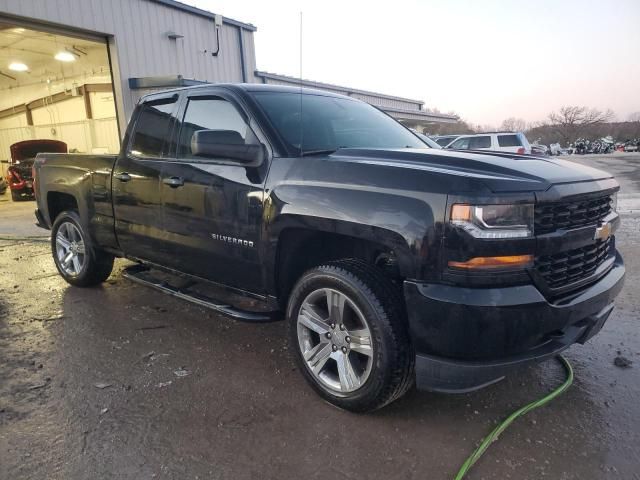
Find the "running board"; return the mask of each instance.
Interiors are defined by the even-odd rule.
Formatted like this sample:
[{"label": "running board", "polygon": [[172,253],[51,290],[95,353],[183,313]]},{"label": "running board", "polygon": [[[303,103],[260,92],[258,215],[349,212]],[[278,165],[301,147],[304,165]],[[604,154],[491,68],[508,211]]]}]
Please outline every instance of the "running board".
[{"label": "running board", "polygon": [[181,288],[174,286],[163,280],[154,279],[151,271],[148,267],[141,265],[134,265],[123,269],[123,276],[132,281],[153,288],[170,295],[196,304],[210,309],[216,312],[240,321],[255,323],[260,323],[273,322],[281,319],[282,315],[280,311],[256,312],[239,309],[202,294],[195,292],[190,292],[188,288]]}]

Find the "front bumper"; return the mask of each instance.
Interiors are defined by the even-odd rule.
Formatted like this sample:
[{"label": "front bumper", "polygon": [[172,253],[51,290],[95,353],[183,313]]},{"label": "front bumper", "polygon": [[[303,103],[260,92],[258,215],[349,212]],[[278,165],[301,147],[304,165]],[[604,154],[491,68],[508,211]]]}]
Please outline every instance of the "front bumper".
[{"label": "front bumper", "polygon": [[419,389],[445,392],[464,392],[477,389],[500,380],[510,371],[524,364],[549,358],[564,350],[574,343],[583,343],[600,331],[613,309],[613,301],[623,286],[625,271],[622,259],[617,253],[615,263],[609,272],[598,281],[571,297],[551,303],[532,285],[498,288],[465,288],[446,285],[405,282],[404,291],[412,340],[416,353],[416,381]]},{"label": "front bumper", "polygon": [[9,185],[9,188],[12,193],[12,196],[18,196],[24,200],[31,200],[35,199],[35,193],[33,188],[24,186],[25,187],[19,187],[15,185]]}]

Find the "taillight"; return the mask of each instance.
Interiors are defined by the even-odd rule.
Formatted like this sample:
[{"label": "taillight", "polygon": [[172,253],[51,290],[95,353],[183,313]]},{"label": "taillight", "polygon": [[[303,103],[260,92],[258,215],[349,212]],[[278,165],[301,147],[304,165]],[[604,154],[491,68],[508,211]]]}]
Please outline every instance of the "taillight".
[{"label": "taillight", "polygon": [[13,169],[9,169],[9,171],[8,172],[12,179],[14,184],[17,183],[21,183],[22,181],[22,179],[18,172]]},{"label": "taillight", "polygon": [[520,147],[519,149],[518,147],[517,154],[525,154],[525,149],[524,147]]},{"label": "taillight", "polygon": [[34,194],[35,195],[37,196],[36,179],[36,173],[35,162],[34,165],[32,167],[32,186]]}]

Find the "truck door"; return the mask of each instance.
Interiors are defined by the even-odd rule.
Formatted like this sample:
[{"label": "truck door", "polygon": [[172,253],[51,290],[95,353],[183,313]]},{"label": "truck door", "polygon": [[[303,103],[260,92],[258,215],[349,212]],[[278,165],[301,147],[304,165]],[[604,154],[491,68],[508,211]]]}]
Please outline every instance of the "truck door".
[{"label": "truck door", "polygon": [[224,158],[208,158],[192,153],[191,142],[194,132],[201,130],[217,130],[226,143],[251,144],[259,141],[248,123],[248,118],[231,98],[195,93],[186,98],[177,136],[176,154],[174,159],[165,159],[161,184],[164,214],[164,227],[173,268],[217,282],[255,292],[261,292],[263,287],[259,245],[263,204],[264,175],[260,175],[257,167],[247,167]]},{"label": "truck door", "polygon": [[163,154],[171,149],[170,140],[178,104],[176,95],[163,98],[155,98],[139,106],[133,121],[130,138],[125,138],[128,144],[119,157],[113,171],[113,197],[116,233],[120,247],[126,255],[162,264],[167,254],[166,245],[163,238],[162,207],[160,182]]}]

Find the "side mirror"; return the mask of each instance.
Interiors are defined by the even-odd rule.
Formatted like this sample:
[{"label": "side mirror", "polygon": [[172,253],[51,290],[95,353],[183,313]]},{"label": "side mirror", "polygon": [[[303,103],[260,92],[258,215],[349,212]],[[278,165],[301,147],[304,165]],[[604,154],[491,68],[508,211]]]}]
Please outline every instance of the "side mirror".
[{"label": "side mirror", "polygon": [[192,135],[191,144],[191,151],[194,156],[224,160],[239,164],[246,166],[258,166],[263,163],[265,156],[265,147],[261,144],[246,144],[241,136],[238,132],[231,130],[201,130],[196,132]]}]

